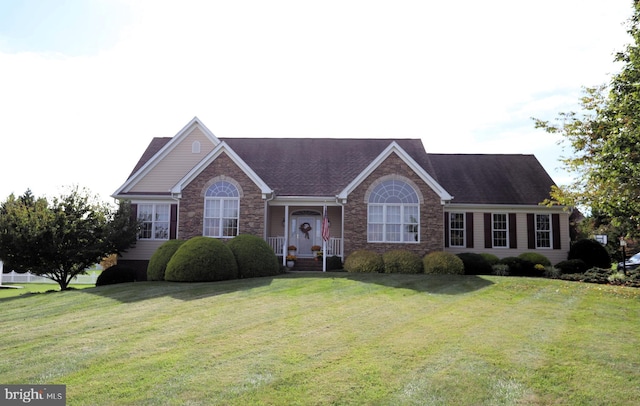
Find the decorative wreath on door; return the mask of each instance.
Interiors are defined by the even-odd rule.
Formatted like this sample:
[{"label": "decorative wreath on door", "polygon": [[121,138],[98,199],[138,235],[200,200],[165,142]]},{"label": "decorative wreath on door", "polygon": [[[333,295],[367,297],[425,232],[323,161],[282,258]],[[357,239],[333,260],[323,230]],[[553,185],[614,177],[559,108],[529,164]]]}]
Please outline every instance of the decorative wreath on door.
[{"label": "decorative wreath on door", "polygon": [[309,233],[312,229],[311,225],[307,222],[304,223],[303,222],[299,228],[301,232],[305,234],[305,238],[307,239],[311,238],[309,237]]}]

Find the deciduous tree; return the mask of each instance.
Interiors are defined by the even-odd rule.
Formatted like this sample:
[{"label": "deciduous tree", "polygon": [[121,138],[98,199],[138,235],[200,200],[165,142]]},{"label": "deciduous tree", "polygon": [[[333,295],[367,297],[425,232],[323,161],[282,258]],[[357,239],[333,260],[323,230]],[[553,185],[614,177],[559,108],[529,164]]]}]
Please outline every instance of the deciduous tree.
[{"label": "deciduous tree", "polygon": [[629,21],[628,31],[633,41],[615,56],[615,61],[622,63],[622,70],[613,76],[610,84],[585,89],[580,102],[582,109],[580,114],[573,112],[559,114],[554,123],[536,119],[536,126],[552,133],[560,133],[574,154],[562,160],[566,169],[575,175],[575,182],[565,187],[552,189],[552,203],[585,207],[609,218],[614,226],[619,227],[627,236],[640,236],[640,210],[640,3],[636,0],[633,5],[634,14]]},{"label": "deciduous tree", "polygon": [[62,290],[67,289],[70,282],[77,275],[85,273],[86,269],[97,263],[106,256],[123,252],[135,243],[137,232],[137,223],[131,219],[129,203],[122,203],[116,210],[92,197],[86,189],[81,190],[77,187],[72,187],[68,193],[50,202],[45,198],[36,198],[29,189],[21,197],[16,197],[12,194],[0,206],[0,258],[7,264],[6,268],[21,271],[29,271],[56,281]]}]

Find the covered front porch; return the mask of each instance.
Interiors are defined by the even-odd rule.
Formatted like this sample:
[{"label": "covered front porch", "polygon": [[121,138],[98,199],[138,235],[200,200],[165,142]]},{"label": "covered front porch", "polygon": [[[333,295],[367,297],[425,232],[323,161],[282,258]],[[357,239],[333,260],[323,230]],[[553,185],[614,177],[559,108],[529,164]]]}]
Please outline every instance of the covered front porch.
[{"label": "covered front porch", "polygon": [[[316,252],[319,246],[323,256],[339,256],[343,261],[343,213],[342,206],[330,206],[322,204],[276,204],[268,206],[267,225],[267,242],[285,265],[287,255],[294,255],[298,258],[308,258],[313,259],[317,254]],[[326,206],[329,228],[329,239],[325,242],[322,235],[323,214]],[[288,249],[295,246],[295,250]]]}]

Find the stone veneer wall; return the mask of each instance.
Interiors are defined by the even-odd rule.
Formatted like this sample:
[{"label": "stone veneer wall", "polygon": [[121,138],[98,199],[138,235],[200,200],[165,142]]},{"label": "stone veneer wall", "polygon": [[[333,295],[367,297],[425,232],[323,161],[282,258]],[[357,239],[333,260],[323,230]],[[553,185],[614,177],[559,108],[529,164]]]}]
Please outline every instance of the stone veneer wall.
[{"label": "stone veneer wall", "polygon": [[[344,208],[345,212],[344,243],[345,259],[353,251],[364,249],[376,251],[380,253],[395,249],[406,249],[422,256],[429,252],[444,250],[444,209],[438,195],[396,155],[392,154],[348,196],[348,201]],[[379,178],[388,175],[396,175],[407,178],[420,188],[424,200],[420,207],[420,242],[403,244],[391,243],[367,243],[367,204],[364,199],[368,188]]]},{"label": "stone veneer wall", "polygon": [[252,234],[264,238],[264,201],[260,190],[253,182],[226,154],[222,153],[219,157],[198,175],[182,192],[182,197],[179,207],[179,219],[178,238],[186,239],[203,234],[204,194],[214,179],[219,180],[226,180],[237,185],[240,190],[239,234]]}]

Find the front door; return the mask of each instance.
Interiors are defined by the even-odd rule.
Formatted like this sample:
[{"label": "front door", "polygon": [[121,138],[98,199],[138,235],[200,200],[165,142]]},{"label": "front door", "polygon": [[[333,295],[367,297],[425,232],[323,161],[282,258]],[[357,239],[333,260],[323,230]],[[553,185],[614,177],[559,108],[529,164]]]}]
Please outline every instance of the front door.
[{"label": "front door", "polygon": [[312,252],[311,247],[314,245],[322,245],[317,241],[321,241],[321,214],[306,214],[293,214],[291,219],[290,240],[290,244],[296,245],[297,249],[297,255],[301,257],[312,257]]}]

